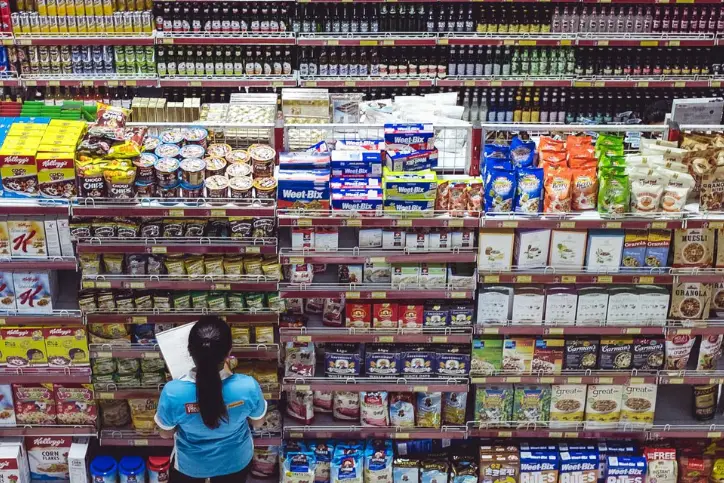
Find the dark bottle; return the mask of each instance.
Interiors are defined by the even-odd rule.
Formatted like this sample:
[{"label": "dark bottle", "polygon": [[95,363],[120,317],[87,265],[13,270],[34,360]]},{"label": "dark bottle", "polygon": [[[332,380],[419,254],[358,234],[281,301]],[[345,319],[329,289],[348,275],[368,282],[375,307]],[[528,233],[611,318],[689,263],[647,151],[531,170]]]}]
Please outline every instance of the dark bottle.
[{"label": "dark bottle", "polygon": [[380,22],[378,10],[376,6],[371,6],[372,12],[372,19],[370,20],[370,24],[369,31],[372,33],[376,33],[380,31]]},{"label": "dark bottle", "polygon": [[372,48],[370,55],[370,76],[380,76],[380,60],[377,48]]},{"label": "dark bottle", "polygon": [[447,71],[449,75],[454,76],[458,75],[457,72],[457,58],[456,51],[455,47],[451,47],[449,52],[448,67]]},{"label": "dark bottle", "polygon": [[349,75],[349,67],[348,52],[347,54],[348,49],[342,47],[339,58],[338,73],[339,76],[345,76],[345,77]]},{"label": "dark bottle", "polygon": [[362,48],[360,53],[359,64],[359,76],[365,76],[369,75],[369,64],[367,50],[366,48]]},{"label": "dark bottle", "polygon": [[244,59],[244,65],[245,75],[250,76],[254,75],[254,69],[255,60],[252,51],[251,47],[246,49]]},{"label": "dark bottle", "polygon": [[437,21],[436,31],[439,33],[446,32],[447,30],[447,26],[445,14],[444,5],[440,5],[439,7]]},{"label": "dark bottle", "polygon": [[474,48],[470,45],[467,50],[465,69],[465,76],[475,76],[475,57]]},{"label": "dark bottle", "polygon": [[328,68],[328,76],[339,76],[339,66],[337,50],[336,48],[331,48],[330,50]]},{"label": "dark bottle", "polygon": [[[309,75],[311,76],[315,76],[319,74],[318,62],[317,58],[314,54],[314,49],[311,49],[311,54],[309,57],[308,63]],[[321,62],[321,58],[320,57],[319,62]]]},{"label": "dark bottle", "polygon": [[350,51],[349,61],[348,68],[348,76],[355,77],[359,76],[359,64],[357,48],[351,48]]},{"label": "dark bottle", "polygon": [[715,417],[718,400],[719,385],[693,385],[694,411],[694,418],[701,421],[711,420]]},{"label": "dark bottle", "polygon": [[361,17],[359,20],[359,32],[366,33],[370,31],[370,21],[368,15],[367,6],[363,4],[361,12]]},{"label": "dark bottle", "polygon": [[322,48],[319,55],[318,60],[319,64],[318,65],[319,76],[329,76],[329,60],[327,50],[326,48]]},{"label": "dark bottle", "polygon": [[425,32],[432,33],[436,31],[436,24],[434,16],[434,10],[431,6],[428,10],[427,15],[425,28]]}]

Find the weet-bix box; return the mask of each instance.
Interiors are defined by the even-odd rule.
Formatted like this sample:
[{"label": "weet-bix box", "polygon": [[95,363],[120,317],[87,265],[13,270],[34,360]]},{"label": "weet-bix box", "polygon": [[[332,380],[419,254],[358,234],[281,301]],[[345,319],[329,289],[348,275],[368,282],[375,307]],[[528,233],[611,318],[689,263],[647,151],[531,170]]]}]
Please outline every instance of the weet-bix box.
[{"label": "weet-bix box", "polygon": [[598,453],[595,449],[587,451],[561,451],[559,455],[560,459],[560,483],[595,482],[598,478],[599,464]]},{"label": "weet-bix box", "polygon": [[329,172],[322,170],[280,170],[278,174],[278,207],[281,209],[296,209],[319,210],[329,209],[330,203]]},{"label": "weet-bix box", "polygon": [[646,469],[647,463],[645,457],[637,456],[608,456],[606,459],[606,466],[605,483],[644,483],[646,475]]},{"label": "weet-bix box", "polygon": [[554,451],[520,451],[520,483],[542,483],[554,481],[558,481],[559,463],[558,453]]},{"label": "weet-bix box", "polygon": [[333,151],[331,158],[331,173],[333,177],[382,177],[382,158],[380,152],[370,151]]},{"label": "weet-bix box", "polygon": [[385,144],[383,140],[356,140],[338,140],[335,145],[335,151],[375,151],[379,152],[385,149]]},{"label": "weet-bix box", "polygon": [[330,157],[329,153],[317,152],[281,152],[279,155],[279,168],[283,170],[293,169],[312,170],[329,170],[330,164]]},{"label": "weet-bix box", "polygon": [[406,123],[402,124],[385,124],[384,129],[384,139],[387,150],[395,150],[397,146],[404,145],[410,147],[411,149],[421,151],[434,149],[434,132],[432,123]]}]

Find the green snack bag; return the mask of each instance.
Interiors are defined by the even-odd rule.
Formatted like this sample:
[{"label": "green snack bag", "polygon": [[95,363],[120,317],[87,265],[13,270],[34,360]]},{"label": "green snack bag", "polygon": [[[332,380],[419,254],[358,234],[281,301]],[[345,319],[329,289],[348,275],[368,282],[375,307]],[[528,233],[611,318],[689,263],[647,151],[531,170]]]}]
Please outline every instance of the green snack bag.
[{"label": "green snack bag", "polygon": [[601,169],[599,176],[598,209],[599,213],[610,214],[618,214],[628,212],[629,208],[630,190],[628,175],[619,170],[611,169]]}]

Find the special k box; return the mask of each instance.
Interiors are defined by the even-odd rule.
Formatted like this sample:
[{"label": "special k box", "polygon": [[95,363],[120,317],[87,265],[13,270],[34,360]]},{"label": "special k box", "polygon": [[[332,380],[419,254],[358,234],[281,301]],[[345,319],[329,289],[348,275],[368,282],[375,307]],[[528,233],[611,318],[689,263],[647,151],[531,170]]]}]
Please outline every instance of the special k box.
[{"label": "special k box", "polygon": [[49,313],[53,311],[53,289],[52,284],[53,278],[48,270],[38,272],[13,272],[13,283],[15,291],[17,311],[41,313]]},{"label": "special k box", "polygon": [[75,169],[74,160],[74,154],[72,151],[63,153],[46,153],[42,152],[37,154],[36,161],[38,173],[38,180],[40,196],[44,198],[70,198],[76,195]]},{"label": "special k box", "polygon": [[47,256],[45,233],[45,226],[43,220],[38,219],[12,218],[7,222],[11,247],[11,254],[15,257],[43,257]]}]

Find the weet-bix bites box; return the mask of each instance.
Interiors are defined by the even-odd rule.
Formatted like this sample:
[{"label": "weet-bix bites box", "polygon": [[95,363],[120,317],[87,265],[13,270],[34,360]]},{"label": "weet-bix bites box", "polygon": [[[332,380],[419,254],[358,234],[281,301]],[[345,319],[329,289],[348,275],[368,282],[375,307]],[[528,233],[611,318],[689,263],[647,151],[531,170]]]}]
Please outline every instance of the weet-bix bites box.
[{"label": "weet-bix bites box", "polygon": [[558,481],[559,462],[558,453],[554,451],[520,451],[520,483],[543,483],[553,481]]},{"label": "weet-bix bites box", "polygon": [[635,456],[608,456],[606,459],[606,466],[605,483],[644,483],[646,475],[647,462],[645,457]]}]

